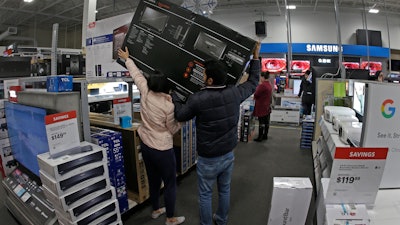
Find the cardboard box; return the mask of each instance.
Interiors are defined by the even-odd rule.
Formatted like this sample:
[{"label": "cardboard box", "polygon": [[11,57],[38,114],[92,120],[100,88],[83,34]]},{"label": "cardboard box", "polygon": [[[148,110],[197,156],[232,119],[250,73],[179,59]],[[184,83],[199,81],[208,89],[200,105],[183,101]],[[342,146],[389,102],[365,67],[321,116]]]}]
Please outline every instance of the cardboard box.
[{"label": "cardboard box", "polygon": [[[169,1],[161,0],[156,1],[148,0],[142,0],[137,7],[128,32],[124,40],[123,49],[126,45],[131,53],[135,53],[134,60],[138,68],[149,74],[153,73],[152,68],[156,68],[164,73],[173,81],[174,89],[185,97],[192,93],[199,91],[204,85],[202,81],[204,66],[204,62],[208,59],[215,59],[226,65],[227,71],[229,75],[227,79],[227,84],[238,84],[248,61],[257,42],[233,30],[208,18],[193,12]],[[170,57],[173,55],[179,55],[179,57]],[[118,61],[123,65],[125,63]]]},{"label": "cardboard box", "polygon": [[39,170],[40,177],[42,184],[54,193],[59,196],[76,191],[76,190],[80,190],[82,186],[90,183],[94,181],[104,179],[104,178],[109,179],[108,169],[106,164],[105,163],[95,168],[84,171],[81,172],[65,179],[60,180],[56,180],[45,172]]},{"label": "cardboard box", "polygon": [[110,184],[109,179],[105,178],[96,178],[85,184],[80,185],[80,189],[76,189],[76,190],[70,193],[64,194],[60,196],[56,194],[52,191],[45,185],[42,186],[44,193],[47,198],[53,205],[53,206],[66,211],[67,210],[83,203],[94,197],[99,195],[102,191],[110,188]]},{"label": "cardboard box", "polygon": [[83,142],[85,146],[91,146],[92,150],[80,153],[69,155],[61,156],[63,157],[53,158],[51,157],[49,152],[44,153],[37,155],[40,170],[45,173],[49,175],[56,180],[60,180],[68,178],[82,172],[99,166],[107,163],[106,150],[103,148],[88,142]]},{"label": "cardboard box", "polygon": [[54,76],[49,76],[48,75],[46,84],[47,88],[47,92],[65,92],[72,91],[73,89],[73,76],[67,75],[52,75]]},{"label": "cardboard box", "polygon": [[271,203],[271,207],[269,215],[268,225],[294,225],[305,224],[312,195],[313,189],[311,182],[309,178],[293,177],[273,177],[273,190]]}]

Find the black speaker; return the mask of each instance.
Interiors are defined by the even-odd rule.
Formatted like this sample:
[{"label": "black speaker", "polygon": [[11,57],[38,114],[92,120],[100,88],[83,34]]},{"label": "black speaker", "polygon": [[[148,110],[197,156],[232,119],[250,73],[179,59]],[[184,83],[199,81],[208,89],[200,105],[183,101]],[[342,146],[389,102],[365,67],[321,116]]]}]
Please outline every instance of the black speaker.
[{"label": "black speaker", "polygon": [[256,35],[266,35],[266,25],[265,21],[255,21],[255,29]]}]

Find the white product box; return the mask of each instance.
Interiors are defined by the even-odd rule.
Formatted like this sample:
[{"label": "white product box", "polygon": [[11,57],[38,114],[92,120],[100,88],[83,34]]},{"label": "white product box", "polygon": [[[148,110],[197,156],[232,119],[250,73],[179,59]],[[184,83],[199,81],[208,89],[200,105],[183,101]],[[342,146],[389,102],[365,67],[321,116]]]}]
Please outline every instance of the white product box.
[{"label": "white product box", "polygon": [[273,177],[273,190],[271,203],[271,207],[269,215],[268,225],[294,225],[305,224],[311,199],[313,188],[311,182],[309,178],[293,177]]},{"label": "white product box", "polygon": [[325,106],[324,109],[324,116],[325,120],[331,123],[332,123],[333,116],[336,114],[339,115],[351,115],[355,116],[355,111],[352,109],[348,107],[338,106]]},{"label": "white product box", "polygon": [[106,225],[115,224],[123,224],[119,222],[121,221],[121,219],[118,202],[117,200],[113,200],[115,201],[111,201],[106,204],[101,206],[100,208],[96,208],[96,211],[94,210],[88,215],[76,221],[72,221],[67,218],[65,218],[63,214],[56,210],[56,215],[60,224],[69,225],[91,225],[108,224]]},{"label": "white product box", "polygon": [[69,209],[69,208],[73,208],[86,202],[98,195],[105,190],[107,190],[111,187],[109,178],[103,178],[99,177],[92,180],[84,185],[80,185],[80,189],[78,189],[73,192],[59,196],[54,193],[48,188],[44,185],[42,186],[46,197],[52,203],[55,208],[63,209],[65,211]]},{"label": "white product box", "polygon": [[339,125],[339,138],[343,143],[348,144],[347,140],[355,141],[359,143],[361,138],[362,128],[362,122],[340,122]]},{"label": "white product box", "polygon": [[80,219],[88,216],[99,209],[113,201],[116,200],[116,195],[114,187],[110,187],[109,189],[105,189],[100,192],[97,196],[93,196],[87,201],[75,206],[65,210],[54,205],[55,210],[59,212],[57,213],[63,214],[64,217],[73,222],[76,221],[80,220]]},{"label": "white product box", "polygon": [[340,121],[341,122],[359,122],[358,118],[356,116],[350,115],[335,115],[333,116],[332,125],[334,130],[337,131],[338,131]]},{"label": "white product box", "polygon": [[108,167],[106,163],[102,163],[101,165],[95,168],[83,171],[65,179],[61,180],[56,180],[52,177],[43,171],[39,170],[40,177],[42,184],[48,188],[52,192],[59,196],[77,191],[78,190],[82,189],[82,186],[93,182],[93,180],[109,179]]},{"label": "white product box", "polygon": [[37,156],[40,170],[50,176],[56,180],[60,180],[65,179],[80,173],[87,170],[95,168],[104,163],[107,164],[107,154],[105,149],[97,145],[87,142],[81,142],[81,146],[83,150],[83,152],[75,154],[60,156],[62,157],[52,158],[49,152],[44,153]]}]

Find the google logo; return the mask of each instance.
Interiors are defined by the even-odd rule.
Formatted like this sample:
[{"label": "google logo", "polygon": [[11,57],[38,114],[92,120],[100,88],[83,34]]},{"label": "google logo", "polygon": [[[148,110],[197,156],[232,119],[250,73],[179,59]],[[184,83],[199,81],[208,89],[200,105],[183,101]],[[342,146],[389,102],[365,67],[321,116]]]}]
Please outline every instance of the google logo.
[{"label": "google logo", "polygon": [[390,118],[394,116],[396,109],[395,107],[389,107],[387,108],[389,113],[389,114],[386,113],[385,108],[387,104],[393,105],[392,104],[395,102],[391,99],[385,99],[387,100],[383,101],[381,108],[381,110],[383,117],[388,118]]}]

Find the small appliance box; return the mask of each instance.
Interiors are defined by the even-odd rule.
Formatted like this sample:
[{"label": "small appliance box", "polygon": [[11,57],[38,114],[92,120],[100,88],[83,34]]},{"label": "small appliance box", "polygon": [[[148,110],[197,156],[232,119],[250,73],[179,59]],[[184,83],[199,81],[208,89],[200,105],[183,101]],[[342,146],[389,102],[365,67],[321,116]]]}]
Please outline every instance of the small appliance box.
[{"label": "small appliance box", "polygon": [[73,76],[67,75],[54,75],[52,76],[47,76],[47,80],[46,84],[47,88],[47,92],[65,92],[72,91],[73,89]]},{"label": "small appliance box", "polygon": [[268,225],[294,225],[305,224],[311,199],[313,188],[311,182],[309,178],[295,177],[273,177],[273,190],[271,203],[271,207],[269,215]]}]

